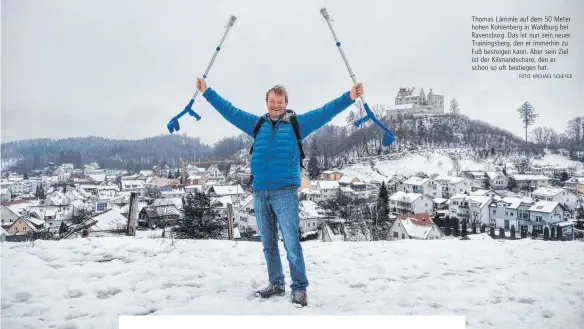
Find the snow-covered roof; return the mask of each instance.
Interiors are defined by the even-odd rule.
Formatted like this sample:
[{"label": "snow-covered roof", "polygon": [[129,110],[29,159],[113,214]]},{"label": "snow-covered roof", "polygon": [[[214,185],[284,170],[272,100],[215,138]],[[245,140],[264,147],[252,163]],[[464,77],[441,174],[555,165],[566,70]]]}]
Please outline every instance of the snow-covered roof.
[{"label": "snow-covered roof", "polygon": [[[130,204],[128,203],[120,208],[119,212],[123,214],[129,214],[129,208]],[[139,212],[145,207],[147,207],[147,203],[142,201],[139,201],[138,204],[138,212]]]},{"label": "snow-covered roof", "polygon": [[225,196],[215,197],[211,199],[211,204],[218,202],[221,204],[221,208],[227,208],[228,203],[229,204],[233,204],[233,201],[230,195],[223,195]]},{"label": "snow-covered roof", "polygon": [[359,180],[358,179],[358,178],[354,176],[344,175],[346,176],[342,176],[338,181],[339,183],[343,183],[348,184],[350,183],[355,179]]},{"label": "snow-covered roof", "polygon": [[56,191],[46,198],[49,199],[50,199],[54,205],[67,205],[71,202],[70,201],[62,192],[58,191]]},{"label": "snow-covered roof", "polygon": [[452,200],[462,200],[475,202],[479,203],[479,207],[481,208],[487,204],[491,199],[492,201],[492,197],[488,196],[472,195],[460,194],[456,194],[449,199]]},{"label": "snow-covered roof", "polygon": [[404,182],[403,183],[403,184],[414,185],[419,186],[424,184],[430,180],[430,178],[422,178],[415,176],[413,177],[411,177]]},{"label": "snow-covered roof", "polygon": [[433,201],[434,203],[439,204],[443,203],[448,201],[448,199],[443,199],[445,198],[436,197],[438,198],[434,198]]},{"label": "snow-covered roof", "polygon": [[[399,219],[404,228],[409,236],[414,238],[425,239],[428,235],[434,226],[434,224],[430,218],[428,214],[411,214],[407,215],[400,215]],[[426,217],[428,218],[421,218]]]},{"label": "snow-covered roof", "polygon": [[26,220],[32,223],[37,226],[43,226],[47,223],[43,220],[32,217],[27,217]]},{"label": "snow-covered roof", "polygon": [[495,179],[500,176],[505,176],[501,173],[503,172],[488,172],[486,173],[490,180]]},{"label": "snow-covered roof", "polygon": [[558,226],[562,227],[571,226],[572,226],[576,223],[569,221],[564,221],[557,223]]},{"label": "snow-covered roof", "polygon": [[105,174],[90,174],[86,175],[89,176],[91,180],[95,181],[96,182],[104,182],[105,180]]},{"label": "snow-covered roof", "polygon": [[533,194],[531,195],[537,195],[548,196],[552,197],[566,191],[567,190],[565,190],[561,188],[555,188],[541,187],[543,188],[539,188],[531,193]]},{"label": "snow-covered roof", "polygon": [[353,189],[349,187],[340,187],[340,190],[343,192],[353,192]]},{"label": "snow-covered roof", "polygon": [[506,207],[509,209],[517,209],[521,204],[521,203],[525,201],[521,198],[517,198],[508,197],[504,198],[501,200],[509,205]]},{"label": "snow-covered roof", "polygon": [[546,213],[551,213],[559,204],[559,202],[549,201],[538,201],[529,208],[529,211],[539,212]]},{"label": "snow-covered roof", "polygon": [[237,185],[228,185],[230,186],[222,185],[214,185],[212,188],[214,192],[218,195],[233,195],[244,194],[245,190],[239,184]]},{"label": "snow-covered roof", "polygon": [[456,184],[463,181],[468,178],[461,177],[449,176],[441,175],[434,178],[435,181],[445,181],[454,184]]},{"label": "snow-covered roof", "polygon": [[584,177],[572,177],[565,181],[565,183],[575,183],[584,184]]},{"label": "snow-covered roof", "polygon": [[139,179],[130,179],[128,180],[122,180],[121,182],[123,190],[124,189],[130,189],[139,188],[143,188],[145,184],[145,180]]},{"label": "snow-covered roof", "polygon": [[400,201],[410,203],[414,202],[414,201],[419,198],[424,196],[423,195],[418,193],[406,193],[402,191],[398,191],[388,198],[391,200],[396,201]]},{"label": "snow-covered roof", "polygon": [[98,222],[91,228],[95,231],[104,230],[111,230],[118,229],[122,228],[127,225],[128,219],[124,217],[121,213],[114,209],[110,209],[93,217],[93,219]]},{"label": "snow-covered roof", "polygon": [[320,180],[318,183],[318,189],[339,189],[339,182],[337,181],[330,181]]},{"label": "snow-covered roof", "polygon": [[511,176],[517,181],[524,181],[543,180],[550,180],[550,178],[543,175],[538,175],[520,174],[519,174]]},{"label": "snow-covered roof", "polygon": [[165,198],[161,199],[155,199],[152,205],[154,207],[164,206],[173,205],[177,207],[178,209],[182,209],[183,207],[183,203],[182,198]]},{"label": "snow-covered roof", "polygon": [[300,200],[299,214],[301,218],[309,218],[322,217],[319,213],[320,208],[319,207],[315,202],[308,200],[302,200],[301,202]]}]

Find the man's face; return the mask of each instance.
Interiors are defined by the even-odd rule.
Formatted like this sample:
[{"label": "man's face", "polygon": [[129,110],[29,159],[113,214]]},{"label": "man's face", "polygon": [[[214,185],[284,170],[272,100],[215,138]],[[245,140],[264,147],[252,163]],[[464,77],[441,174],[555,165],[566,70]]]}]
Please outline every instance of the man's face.
[{"label": "man's face", "polygon": [[275,94],[273,91],[269,93],[268,98],[267,105],[270,118],[274,120],[278,119],[281,115],[285,113],[286,108],[287,104],[285,100],[285,95],[281,95]]}]

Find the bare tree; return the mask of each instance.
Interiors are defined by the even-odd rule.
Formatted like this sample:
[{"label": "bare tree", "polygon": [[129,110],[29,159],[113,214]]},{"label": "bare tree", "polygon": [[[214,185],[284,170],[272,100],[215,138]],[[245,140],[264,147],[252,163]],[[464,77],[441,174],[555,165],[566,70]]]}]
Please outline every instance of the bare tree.
[{"label": "bare tree", "polygon": [[568,121],[566,130],[566,134],[570,139],[574,141],[576,148],[580,148],[582,144],[582,140],[584,139],[584,117],[576,117]]},{"label": "bare tree", "polygon": [[452,170],[452,174],[458,177],[461,171],[461,155],[456,153],[452,153],[450,154],[449,155],[450,160],[451,158],[453,168]]},{"label": "bare tree", "polygon": [[543,143],[543,137],[544,131],[542,127],[535,127],[530,134],[531,135],[530,138],[532,142],[538,145],[542,145]]},{"label": "bare tree", "polygon": [[527,143],[527,128],[535,123],[535,119],[539,116],[535,111],[533,107],[530,103],[526,102],[525,102],[521,107],[517,109],[520,118],[524,128],[525,128],[525,140]]}]

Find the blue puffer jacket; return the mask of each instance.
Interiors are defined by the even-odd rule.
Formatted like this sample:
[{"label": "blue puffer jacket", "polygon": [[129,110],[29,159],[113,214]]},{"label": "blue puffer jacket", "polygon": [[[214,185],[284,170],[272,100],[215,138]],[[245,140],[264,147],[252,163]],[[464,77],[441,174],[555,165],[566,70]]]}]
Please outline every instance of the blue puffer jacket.
[{"label": "blue puffer jacket", "polygon": [[[300,152],[294,131],[287,114],[274,123],[269,118],[267,112],[265,116],[266,120],[262,125],[255,140],[251,163],[251,173],[253,177],[253,190],[273,190],[288,186],[294,186],[299,187],[301,182]],[[338,114],[354,103],[347,91],[336,99],[315,110],[302,114],[297,114],[297,120],[302,140],[313,132],[332,120]],[[219,96],[212,88],[208,88],[203,95],[208,102],[228,121],[253,138],[253,131],[260,117],[256,115],[243,111],[235,107],[228,101]]]}]

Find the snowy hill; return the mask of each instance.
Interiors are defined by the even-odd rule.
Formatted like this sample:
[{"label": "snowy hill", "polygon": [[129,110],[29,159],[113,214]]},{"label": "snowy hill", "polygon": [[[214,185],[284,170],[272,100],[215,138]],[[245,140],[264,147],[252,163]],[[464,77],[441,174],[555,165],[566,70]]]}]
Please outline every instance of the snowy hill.
[{"label": "snowy hill", "polygon": [[[252,297],[252,291],[266,284],[266,269],[261,243],[251,242],[174,240],[123,237],[119,238],[95,238],[27,243],[2,243],[2,328],[118,328],[117,315],[276,314],[322,314],[466,315],[468,328],[576,328],[583,323],[584,280],[584,243],[523,240],[462,241],[458,240],[336,243],[303,242],[309,281],[309,306],[300,310],[291,305],[288,296],[272,300],[260,300]],[[285,261],[286,283],[290,284],[288,267]],[[284,247],[280,245],[281,254],[285,260]]]},{"label": "snowy hill", "polygon": [[[419,172],[423,172],[429,175],[435,174],[446,175],[453,169],[453,161],[448,154],[453,153],[461,156],[460,163],[460,170],[463,171],[469,170],[494,171],[497,165],[502,164],[506,164],[508,169],[512,170],[514,168],[513,157],[509,157],[499,156],[495,158],[477,159],[472,154],[472,149],[456,149],[438,150],[411,152],[393,160],[383,160],[373,157],[360,163],[350,165],[339,170],[346,175],[355,176],[367,182],[386,180],[386,181],[394,175],[399,175],[410,176]],[[564,156],[555,154],[548,153],[539,159],[532,159],[532,165],[551,165],[565,168],[570,167],[574,167],[577,172],[584,173],[584,163],[571,160]],[[371,167],[371,161],[374,161],[374,168]]]}]

